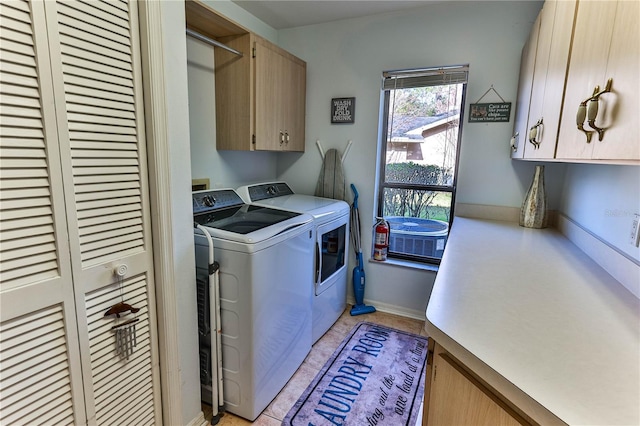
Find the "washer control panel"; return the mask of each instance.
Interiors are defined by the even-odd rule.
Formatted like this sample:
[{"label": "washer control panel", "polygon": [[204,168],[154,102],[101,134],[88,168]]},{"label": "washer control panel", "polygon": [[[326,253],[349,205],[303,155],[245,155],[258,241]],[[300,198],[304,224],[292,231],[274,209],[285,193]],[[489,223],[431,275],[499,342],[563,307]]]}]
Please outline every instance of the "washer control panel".
[{"label": "washer control panel", "polygon": [[274,183],[270,183],[257,185],[249,187],[248,190],[249,196],[252,202],[272,198],[293,194],[293,192],[287,184],[283,182],[278,182]]},{"label": "washer control panel", "polygon": [[225,189],[221,190],[209,190],[192,192],[193,210],[194,215],[208,212],[225,208],[232,207],[244,204],[239,195],[233,189]]}]

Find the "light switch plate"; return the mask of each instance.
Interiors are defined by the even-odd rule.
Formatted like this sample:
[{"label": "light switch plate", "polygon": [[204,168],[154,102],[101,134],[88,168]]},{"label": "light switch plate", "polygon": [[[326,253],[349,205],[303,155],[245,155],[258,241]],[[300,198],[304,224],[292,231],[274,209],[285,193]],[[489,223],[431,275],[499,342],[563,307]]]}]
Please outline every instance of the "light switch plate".
[{"label": "light switch plate", "polygon": [[632,228],[630,234],[630,242],[633,246],[638,247],[640,242],[640,214],[637,213],[633,215]]}]

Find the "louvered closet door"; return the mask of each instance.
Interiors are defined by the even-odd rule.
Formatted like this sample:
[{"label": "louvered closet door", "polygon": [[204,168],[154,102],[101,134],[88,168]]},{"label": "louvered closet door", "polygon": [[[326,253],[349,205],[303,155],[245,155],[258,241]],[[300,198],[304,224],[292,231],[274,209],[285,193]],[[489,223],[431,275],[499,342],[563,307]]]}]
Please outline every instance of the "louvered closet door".
[{"label": "louvered closet door", "polygon": [[0,2],[0,425],[45,424],[49,425],[82,424],[86,422],[77,331],[65,213],[50,69],[48,56],[43,4],[13,0]]},{"label": "louvered closet door", "polygon": [[[57,119],[69,230],[72,270],[76,294],[78,325],[85,384],[84,388],[89,422],[101,425],[118,424],[161,424],[158,364],[157,359],[149,211],[138,24],[136,2],[84,0],[45,2],[55,95],[59,105]],[[136,316],[136,349],[127,361],[116,355],[114,334],[111,328],[117,320],[103,315],[111,306],[121,301],[140,309]],[[126,274],[120,279],[114,272],[118,267],[126,267]]]}]

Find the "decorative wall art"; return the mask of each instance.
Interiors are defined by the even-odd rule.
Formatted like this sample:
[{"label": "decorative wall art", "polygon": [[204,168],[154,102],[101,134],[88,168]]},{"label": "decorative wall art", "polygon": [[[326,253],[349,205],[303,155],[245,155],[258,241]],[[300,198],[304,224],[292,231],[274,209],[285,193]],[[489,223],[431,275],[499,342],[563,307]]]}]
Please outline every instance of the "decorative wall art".
[{"label": "decorative wall art", "polygon": [[355,105],[356,97],[350,97],[348,98],[333,98],[331,102],[331,124],[349,124],[354,123],[355,119]]},{"label": "decorative wall art", "polygon": [[[506,102],[494,88],[492,84],[491,87],[480,97],[476,103],[470,104],[469,117],[469,123],[478,122],[509,122],[511,113],[511,102]],[[491,90],[499,97],[502,102],[484,103],[479,103]]]}]

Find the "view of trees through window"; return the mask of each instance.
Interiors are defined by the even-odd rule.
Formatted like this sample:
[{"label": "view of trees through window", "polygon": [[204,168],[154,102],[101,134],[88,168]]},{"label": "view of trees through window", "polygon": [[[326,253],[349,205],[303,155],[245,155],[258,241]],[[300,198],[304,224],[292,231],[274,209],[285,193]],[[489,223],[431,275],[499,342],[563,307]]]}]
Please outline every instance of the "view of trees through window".
[{"label": "view of trees through window", "polygon": [[380,191],[379,214],[385,217],[391,225],[390,256],[407,257],[431,260],[440,258],[446,242],[455,193],[455,181],[460,129],[460,113],[463,107],[465,83],[444,84],[440,83],[398,88],[392,87],[385,91],[385,115],[386,145],[383,153],[384,159]]}]

